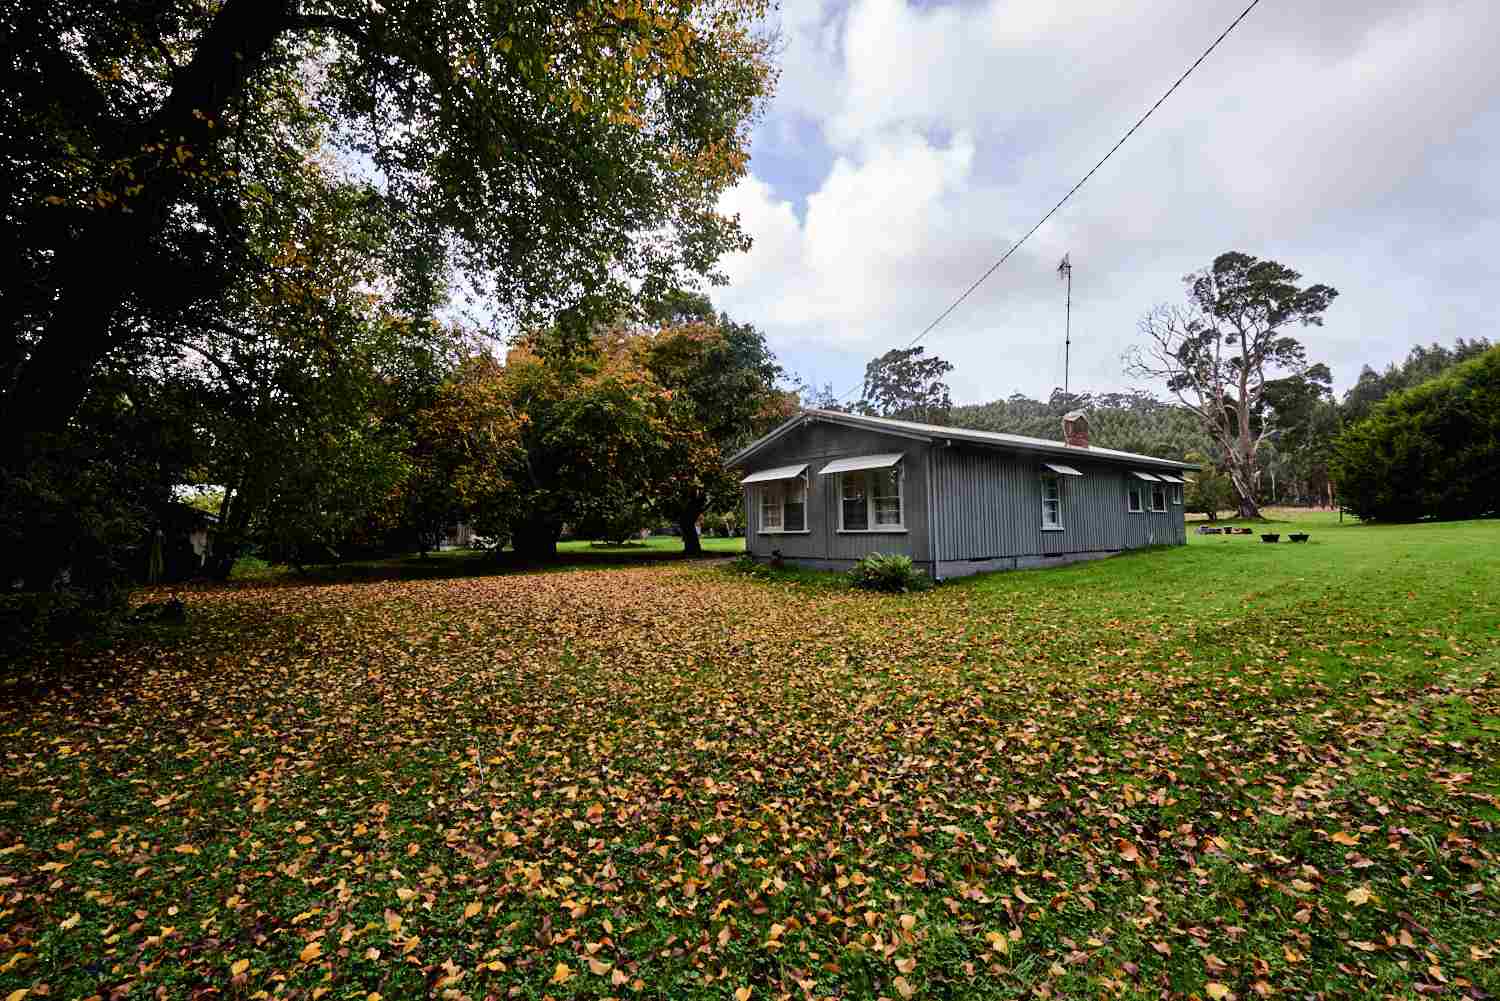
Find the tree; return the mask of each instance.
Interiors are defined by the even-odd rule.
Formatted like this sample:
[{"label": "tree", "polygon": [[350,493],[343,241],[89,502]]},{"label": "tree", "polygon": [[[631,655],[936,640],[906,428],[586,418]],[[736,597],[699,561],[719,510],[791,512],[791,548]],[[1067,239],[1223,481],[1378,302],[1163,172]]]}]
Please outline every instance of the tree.
[{"label": "tree", "polygon": [[1429,346],[1414,345],[1399,365],[1392,363],[1381,374],[1368,365],[1364,366],[1355,385],[1346,392],[1342,401],[1341,415],[1345,424],[1351,424],[1366,417],[1376,405],[1392,393],[1413,387],[1444,372],[1462,362],[1482,354],[1492,346],[1488,339],[1482,337],[1471,340],[1459,337],[1452,348],[1435,342]]},{"label": "tree", "polygon": [[415,540],[422,553],[437,544],[446,528],[457,522],[473,520],[478,513],[498,506],[513,485],[506,472],[518,466],[520,420],[503,392],[503,371],[497,361],[487,353],[477,352],[464,357],[426,405],[411,413],[411,444],[406,455],[411,472],[399,490],[399,523],[405,538]]},{"label": "tree", "polygon": [[1290,325],[1321,325],[1322,315],[1339,293],[1328,285],[1299,286],[1301,275],[1282,264],[1235,251],[1219,255],[1210,267],[1185,277],[1187,307],[1160,305],[1142,319],[1140,327],[1148,343],[1134,348],[1124,357],[1127,374],[1164,381],[1177,400],[1196,415],[1225,458],[1226,469],[1235,490],[1240,517],[1257,518],[1257,454],[1260,443],[1276,427],[1265,411],[1266,386],[1281,372],[1296,376],[1307,369],[1304,345],[1283,331]]},{"label": "tree", "polygon": [[1198,453],[1189,453],[1185,460],[1199,463],[1199,472],[1187,480],[1184,492],[1185,511],[1203,513],[1211,521],[1217,521],[1218,513],[1232,505],[1235,497],[1233,484],[1210,458]]},{"label": "tree", "polygon": [[904,349],[893,349],[869,362],[866,368],[862,398],[854,409],[866,414],[931,423],[945,423],[952,406],[949,386],[941,380],[954,369],[952,364],[935,356],[924,357],[925,349],[920,346]]},{"label": "tree", "polygon": [[648,295],[686,274],[710,274],[721,253],[747,245],[736,223],[716,212],[717,197],[745,171],[750,123],[771,86],[770,40],[756,30],[763,0],[633,0],[629,3],[520,4],[509,0],[384,5],[357,0],[174,0],[153,4],[18,0],[0,11],[8,54],[0,65],[0,186],[5,229],[4,341],[0,343],[0,426],[32,432],[12,439],[11,461],[31,453],[72,418],[104,358],[148,336],[177,343],[195,312],[263,263],[248,247],[246,213],[273,178],[296,172],[306,129],[320,130],[335,153],[374,169],[374,197],[392,225],[379,262],[399,307],[424,317],[442,297],[452,267],[474,279],[498,311],[526,323],[563,312],[600,315],[637,285]]},{"label": "tree", "polygon": [[677,436],[677,452],[671,461],[673,475],[663,483],[658,500],[661,511],[678,525],[687,554],[701,553],[697,522],[708,511],[723,511],[741,504],[739,478],[724,466],[724,458],[791,415],[796,405],[790,395],[776,389],[782,373],[762,334],[751,324],[733,323],[725,316],[717,322],[691,321],[644,334],[638,343],[642,364],[687,412],[680,418],[703,430],[702,437]]},{"label": "tree", "polygon": [[1423,518],[1456,519],[1500,514],[1500,347],[1495,347],[1431,380],[1392,395],[1376,406],[1368,417],[1346,429],[1335,442],[1333,464],[1343,505],[1364,520],[1409,522]]},{"label": "tree", "polygon": [[518,423],[518,440],[502,472],[508,488],[493,503],[476,511],[476,526],[485,536],[510,538],[516,552],[528,559],[553,558],[563,525],[607,520],[631,505],[654,498],[677,473],[676,462],[684,451],[707,440],[687,419],[688,412],[639,365],[628,350],[598,350],[582,356],[542,355],[526,344],[510,351],[500,378],[500,394]]},{"label": "tree", "polygon": [[1180,460],[1192,452],[1208,455],[1214,448],[1195,415],[1179,405],[1163,402],[1144,392],[1091,394],[1074,392],[1066,395],[1057,387],[1046,401],[1032,399],[1020,394],[983,404],[954,406],[948,420],[953,426],[1044,438],[1058,439],[1063,416],[1072,409],[1085,409],[1089,413],[1091,442],[1097,446]]}]

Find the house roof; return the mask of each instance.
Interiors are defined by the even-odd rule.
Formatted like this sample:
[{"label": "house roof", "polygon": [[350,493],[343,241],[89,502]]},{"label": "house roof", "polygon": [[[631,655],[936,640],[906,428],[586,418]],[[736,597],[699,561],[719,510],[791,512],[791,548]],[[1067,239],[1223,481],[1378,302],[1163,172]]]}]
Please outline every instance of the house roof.
[{"label": "house roof", "polygon": [[1045,455],[1083,457],[1160,469],[1195,470],[1200,468],[1194,464],[1094,446],[1084,447],[1071,446],[1059,441],[995,432],[981,431],[811,408],[802,410],[771,432],[728,458],[727,465],[742,466],[756,454],[786,434],[809,423],[822,422],[934,442],[970,444]]}]

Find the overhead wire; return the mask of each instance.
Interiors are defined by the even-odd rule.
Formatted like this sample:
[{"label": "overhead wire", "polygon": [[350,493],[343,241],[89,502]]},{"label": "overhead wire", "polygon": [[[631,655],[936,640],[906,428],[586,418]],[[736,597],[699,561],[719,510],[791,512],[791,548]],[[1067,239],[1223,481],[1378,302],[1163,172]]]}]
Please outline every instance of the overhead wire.
[{"label": "overhead wire", "polygon": [[[909,350],[940,324],[996,271],[1034,234],[1063,207],[1130,138],[1259,4],[1262,0],[1252,0],[1239,14],[1081,179],[1076,183],[1024,234],[1017,240],[974,282],[905,346]],[[837,398],[841,401],[864,387],[862,383]]]}]

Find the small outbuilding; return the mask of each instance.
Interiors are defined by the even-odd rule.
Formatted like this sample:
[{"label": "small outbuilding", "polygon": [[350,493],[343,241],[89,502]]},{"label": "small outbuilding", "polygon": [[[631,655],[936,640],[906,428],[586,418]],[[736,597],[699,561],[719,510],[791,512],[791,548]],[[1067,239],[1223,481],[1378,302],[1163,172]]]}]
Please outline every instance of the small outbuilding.
[{"label": "small outbuilding", "polygon": [[872,552],[905,554],[935,579],[1103,557],[1138,547],[1185,544],[1182,472],[1197,469],[1191,464],[1091,446],[1086,415],[1076,410],[1063,418],[1064,441],[1057,441],[807,408],[727,461],[743,472],[747,553],[764,560],[778,554],[790,564],[842,571]]}]

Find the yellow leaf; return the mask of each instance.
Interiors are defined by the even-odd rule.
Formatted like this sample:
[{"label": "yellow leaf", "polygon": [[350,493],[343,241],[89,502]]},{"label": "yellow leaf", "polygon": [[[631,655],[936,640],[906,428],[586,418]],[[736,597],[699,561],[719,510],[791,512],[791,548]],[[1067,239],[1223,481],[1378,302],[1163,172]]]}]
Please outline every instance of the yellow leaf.
[{"label": "yellow leaf", "polygon": [[917,964],[915,958],[909,958],[897,959],[894,964],[899,972],[904,974],[912,972],[915,968]]},{"label": "yellow leaf", "polygon": [[178,853],[189,855],[195,855],[200,854],[198,847],[189,844],[183,844],[175,847],[174,851]]},{"label": "yellow leaf", "polygon": [[898,976],[891,981],[893,985],[902,998],[907,999],[911,998],[915,992],[914,989],[903,976]]},{"label": "yellow leaf", "polygon": [[321,944],[317,941],[308,944],[300,953],[299,957],[302,962],[311,962],[322,955]]},{"label": "yellow leaf", "polygon": [[1208,995],[1212,1001],[1220,1001],[1229,996],[1230,992],[1229,988],[1224,984],[1216,982],[1208,982],[1205,988]]},{"label": "yellow leaf", "polygon": [[30,992],[30,988],[22,988],[14,991],[7,995],[6,1001],[21,1001],[28,996]]},{"label": "yellow leaf", "polygon": [[482,904],[476,901],[468,904],[464,910],[464,918],[467,919],[472,917],[479,913],[482,909]]},{"label": "yellow leaf", "polygon": [[405,887],[401,887],[396,890],[398,898],[404,903],[409,901],[417,895],[415,891]]},{"label": "yellow leaf", "polygon": [[560,985],[566,982],[574,976],[574,973],[566,964],[558,963],[551,979],[550,983],[554,985]]},{"label": "yellow leaf", "polygon": [[745,986],[736,989],[734,993],[735,1001],[749,1001],[752,995],[752,988]]},{"label": "yellow leaf", "polygon": [[1346,901],[1356,906],[1364,905],[1374,898],[1374,895],[1368,886],[1361,886],[1347,892],[1345,896]]},{"label": "yellow leaf", "polygon": [[81,914],[75,911],[71,916],[60,922],[59,927],[64,930],[70,929],[76,926],[81,920]]},{"label": "yellow leaf", "polygon": [[912,929],[916,922],[916,916],[909,914],[903,914],[900,918],[900,924],[901,928],[908,931]]},{"label": "yellow leaf", "polygon": [[613,986],[622,986],[627,982],[628,978],[619,968],[616,968],[611,976],[611,982]]},{"label": "yellow leaf", "polygon": [[613,965],[611,962],[603,961],[590,957],[588,963],[590,970],[593,974],[601,976],[609,972]]},{"label": "yellow leaf", "polygon": [[250,960],[242,958],[233,962],[230,967],[231,975],[237,976],[246,972],[250,966]]},{"label": "yellow leaf", "polygon": [[384,911],[384,920],[388,931],[394,933],[399,932],[403,924],[403,920],[401,916],[388,908]]},{"label": "yellow leaf", "polygon": [[1345,831],[1340,831],[1330,835],[1330,840],[1338,844],[1348,846],[1356,846],[1359,842],[1359,838]]}]

